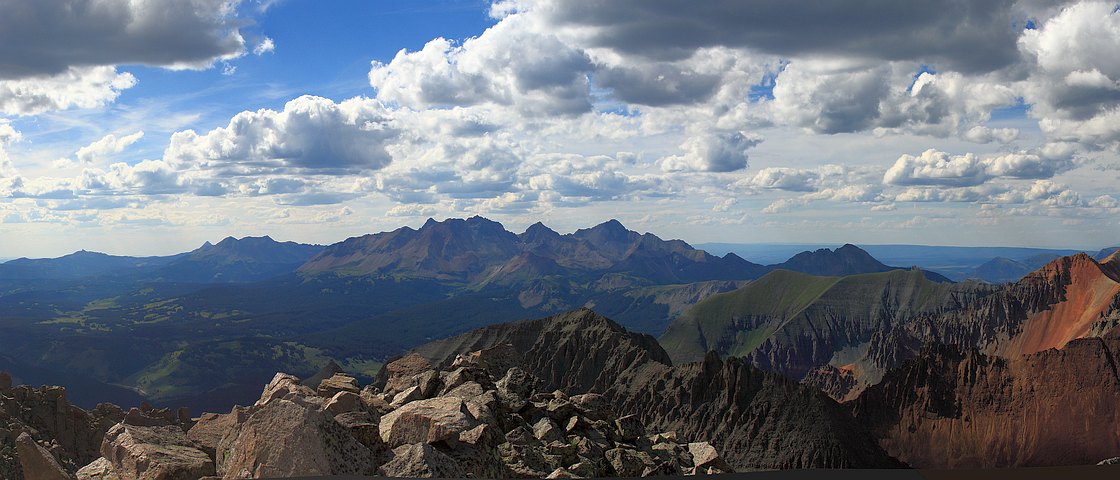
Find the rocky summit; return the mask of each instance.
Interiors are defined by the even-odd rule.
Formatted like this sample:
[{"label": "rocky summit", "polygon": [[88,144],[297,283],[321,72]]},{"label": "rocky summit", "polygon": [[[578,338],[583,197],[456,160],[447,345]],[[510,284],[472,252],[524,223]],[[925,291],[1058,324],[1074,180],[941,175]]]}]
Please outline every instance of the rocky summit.
[{"label": "rocky summit", "polygon": [[387,364],[377,383],[360,388],[354,379],[338,372],[310,387],[293,376],[278,372],[253,405],[191,419],[188,414],[146,407],[125,412],[107,405],[91,413],[67,405],[62,388],[4,388],[4,411],[24,412],[22,417],[4,417],[18,429],[3,429],[4,460],[0,472],[5,480],[200,480],[345,475],[375,475],[397,477],[552,478],[710,474],[733,471],[718,450],[701,438],[687,438],[676,433],[650,431],[637,416],[618,410],[602,395],[546,389],[544,381],[514,364],[520,360],[512,348],[502,347],[461,355],[443,369],[414,354]]}]

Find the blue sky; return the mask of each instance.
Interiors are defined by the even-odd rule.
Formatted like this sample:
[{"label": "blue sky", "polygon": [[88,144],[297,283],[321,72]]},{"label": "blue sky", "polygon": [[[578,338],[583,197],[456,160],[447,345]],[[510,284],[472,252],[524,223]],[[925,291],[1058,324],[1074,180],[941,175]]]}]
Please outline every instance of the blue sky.
[{"label": "blue sky", "polygon": [[1100,248],[1120,241],[1120,57],[1120,18],[1114,2],[1018,0],[905,4],[869,0],[792,9],[784,2],[679,2],[522,0],[417,2],[400,1],[222,0],[155,1],[140,5],[121,0],[0,0],[0,52],[0,257],[61,255],[81,248],[123,254],[170,254],[225,237],[267,234],[279,239],[324,243],[437,218],[485,215],[516,231],[539,220],[564,232],[616,217],[634,229],[694,242],[900,243]]}]

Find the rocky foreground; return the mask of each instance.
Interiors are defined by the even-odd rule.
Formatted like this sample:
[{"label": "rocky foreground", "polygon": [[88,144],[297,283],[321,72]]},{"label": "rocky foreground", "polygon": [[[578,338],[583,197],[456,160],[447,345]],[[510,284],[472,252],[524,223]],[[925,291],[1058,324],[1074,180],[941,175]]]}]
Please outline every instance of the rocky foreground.
[{"label": "rocky foreground", "polygon": [[516,354],[511,348],[497,347],[459,357],[450,367],[439,370],[421,356],[409,355],[387,365],[378,383],[361,389],[355,379],[339,373],[319,382],[314,390],[292,375],[277,374],[254,405],[192,419],[182,411],[141,407],[126,412],[106,404],[89,413],[67,403],[61,387],[14,387],[0,380],[0,477],[9,480],[178,480],[343,475],[378,475],[401,477],[562,478],[724,473],[732,469],[708,442],[689,442],[673,433],[649,433],[636,416],[616,412],[602,395],[591,393],[569,395],[561,391],[542,391],[543,381],[512,364]]}]

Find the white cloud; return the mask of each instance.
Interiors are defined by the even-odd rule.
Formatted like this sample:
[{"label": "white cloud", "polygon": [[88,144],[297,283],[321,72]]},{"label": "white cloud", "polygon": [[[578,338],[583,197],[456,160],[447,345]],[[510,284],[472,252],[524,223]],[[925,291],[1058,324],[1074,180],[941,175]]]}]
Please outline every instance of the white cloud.
[{"label": "white cloud", "polygon": [[260,56],[267,53],[271,53],[275,51],[275,44],[272,38],[266,37],[253,48],[254,55]]},{"label": "white cloud", "polygon": [[820,177],[816,171],[807,169],[799,169],[780,167],[771,167],[760,170],[751,180],[749,184],[762,188],[802,192],[815,191]]},{"label": "white cloud", "polygon": [[175,133],[164,156],[169,163],[180,167],[207,170],[233,175],[297,172],[328,174],[341,174],[380,169],[389,164],[392,159],[384,148],[400,134],[390,123],[387,110],[377,101],[363,98],[355,98],[338,103],[321,97],[303,96],[288,102],[281,111],[265,109],[243,112],[233,117],[228,125],[200,134],[191,130]]},{"label": "white cloud", "polygon": [[8,154],[5,149],[5,145],[17,141],[21,139],[21,134],[11,126],[8,120],[0,119],[0,178],[15,176],[15,170]]},{"label": "white cloud", "polygon": [[1120,152],[1120,60],[1114,52],[1120,51],[1120,17],[1114,2],[1085,1],[1070,5],[1035,30],[1024,32],[1019,41],[1020,48],[1033,63],[1029,78],[1024,84],[1024,97],[1032,105],[1031,114],[1039,119],[1039,125],[1051,140],[1079,142],[1091,148],[1109,148]]},{"label": "white cloud", "polygon": [[121,91],[136,86],[137,80],[132,74],[119,72],[116,68],[109,66],[97,67],[72,67],[58,74],[30,77],[12,80],[0,80],[0,114],[13,115],[35,115],[51,111],[73,108],[95,108],[114,101],[119,95]]},{"label": "white cloud", "polygon": [[590,60],[582,50],[570,46],[535,23],[535,16],[515,14],[505,18],[476,38],[467,39],[460,46],[442,38],[431,40],[420,51],[412,52],[402,50],[386,65],[374,60],[369,75],[370,84],[376,89],[378,99],[412,108],[463,106],[490,104],[513,107],[523,115],[579,114],[590,110],[590,88],[588,78],[591,68]]},{"label": "white cloud", "polygon": [[120,137],[118,137],[114,134],[110,134],[76,151],[75,156],[79,162],[89,164],[101,161],[107,156],[121,153],[129,146],[140,140],[144,135],[144,131],[140,131]]},{"label": "white cloud", "polygon": [[667,157],[661,160],[661,168],[666,172],[685,171],[728,172],[742,169],[748,166],[748,150],[757,145],[762,141],[761,137],[740,132],[706,132],[701,134],[690,136],[679,147],[685,153]]},{"label": "white cloud", "polygon": [[1075,165],[1070,158],[1048,158],[1037,153],[1020,152],[982,158],[972,153],[956,155],[930,149],[917,156],[906,154],[900,156],[891,168],[886,171],[883,178],[884,183],[894,185],[934,185],[962,187],[979,185],[996,178],[1033,179],[1046,179],[1071,168]]}]

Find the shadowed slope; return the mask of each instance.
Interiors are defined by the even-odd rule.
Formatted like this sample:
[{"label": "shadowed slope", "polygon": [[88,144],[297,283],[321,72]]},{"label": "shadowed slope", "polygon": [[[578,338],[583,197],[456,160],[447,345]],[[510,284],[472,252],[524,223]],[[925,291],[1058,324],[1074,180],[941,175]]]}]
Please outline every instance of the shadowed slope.
[{"label": "shadowed slope", "polygon": [[844,409],[818,391],[758,369],[738,359],[723,361],[711,354],[703,361],[674,367],[652,337],[630,333],[609,320],[589,310],[583,309],[551,317],[488,327],[419,347],[414,351],[439,364],[449,363],[456,355],[508,342],[526,359],[528,371],[545,380],[546,388],[601,391],[625,412],[637,414],[646,423],[662,430],[674,430],[686,438],[708,440],[722,450],[735,468],[757,468],[896,467],[901,465],[881,451]]}]

